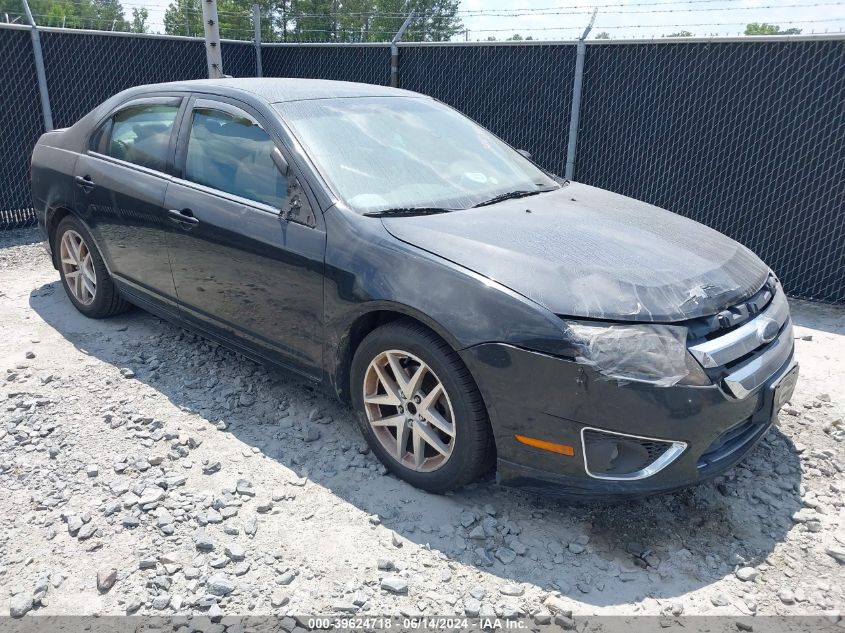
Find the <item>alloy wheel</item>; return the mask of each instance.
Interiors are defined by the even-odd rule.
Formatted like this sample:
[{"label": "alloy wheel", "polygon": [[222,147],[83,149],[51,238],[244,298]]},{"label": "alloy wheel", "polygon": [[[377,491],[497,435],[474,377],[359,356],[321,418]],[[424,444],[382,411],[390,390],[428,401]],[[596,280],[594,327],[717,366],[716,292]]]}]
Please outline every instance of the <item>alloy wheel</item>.
[{"label": "alloy wheel", "polygon": [[363,398],[367,419],[376,437],[387,452],[403,466],[419,472],[429,472],[439,469],[447,462],[453,451],[456,433],[454,412],[444,385],[428,365],[418,357],[408,352],[394,349],[382,352],[370,362],[364,377]]},{"label": "alloy wheel", "polygon": [[67,287],[75,299],[83,305],[89,305],[93,302],[96,295],[97,280],[92,256],[87,244],[80,234],[69,228],[62,235],[60,246],[61,265]]}]

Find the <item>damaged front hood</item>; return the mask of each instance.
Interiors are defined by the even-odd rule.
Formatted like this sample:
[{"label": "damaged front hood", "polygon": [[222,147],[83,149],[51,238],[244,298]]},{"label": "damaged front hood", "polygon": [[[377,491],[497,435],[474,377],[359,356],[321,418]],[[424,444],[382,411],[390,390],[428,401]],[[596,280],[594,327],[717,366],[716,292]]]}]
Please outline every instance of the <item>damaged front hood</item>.
[{"label": "damaged front hood", "polygon": [[498,282],[540,304],[556,314],[586,318],[652,322],[672,322],[714,314],[756,292],[767,279],[768,267],[748,249],[708,227],[651,205],[586,185],[574,183],[559,190],[489,206],[436,215],[386,218],[382,220],[388,231],[399,239],[454,262]]}]

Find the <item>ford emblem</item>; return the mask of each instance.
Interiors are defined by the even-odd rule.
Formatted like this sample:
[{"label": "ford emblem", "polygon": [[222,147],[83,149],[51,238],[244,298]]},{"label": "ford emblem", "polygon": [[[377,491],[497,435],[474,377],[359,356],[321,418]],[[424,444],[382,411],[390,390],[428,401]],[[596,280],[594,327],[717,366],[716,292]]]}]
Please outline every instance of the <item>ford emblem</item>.
[{"label": "ford emblem", "polygon": [[766,344],[774,340],[777,336],[780,328],[778,323],[773,319],[766,317],[761,317],[761,320],[757,327],[757,337],[761,344]]}]

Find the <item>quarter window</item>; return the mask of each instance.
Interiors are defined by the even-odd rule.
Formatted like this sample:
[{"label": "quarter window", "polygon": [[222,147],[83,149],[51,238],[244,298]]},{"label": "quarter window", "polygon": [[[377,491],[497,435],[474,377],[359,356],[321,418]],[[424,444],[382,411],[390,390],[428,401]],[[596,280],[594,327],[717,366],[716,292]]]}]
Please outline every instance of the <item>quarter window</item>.
[{"label": "quarter window", "polygon": [[[105,152],[110,156],[159,171],[165,171],[172,130],[179,109],[176,105],[149,104],[128,107],[114,115],[111,120],[109,141]],[[108,124],[103,130],[108,132]]]},{"label": "quarter window", "polygon": [[253,119],[245,114],[239,116],[218,110],[201,108],[194,110],[186,157],[185,174],[186,179],[209,187],[268,205],[276,209],[282,208],[287,194],[287,181],[276,166],[271,156],[274,146],[272,139]]}]

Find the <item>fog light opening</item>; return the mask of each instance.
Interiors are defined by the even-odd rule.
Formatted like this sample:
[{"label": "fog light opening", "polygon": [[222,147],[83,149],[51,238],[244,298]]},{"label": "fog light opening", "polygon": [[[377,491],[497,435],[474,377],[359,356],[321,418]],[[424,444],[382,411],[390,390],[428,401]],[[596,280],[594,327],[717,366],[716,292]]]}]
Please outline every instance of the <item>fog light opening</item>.
[{"label": "fog light opening", "polygon": [[591,472],[603,474],[629,474],[640,470],[649,464],[650,458],[647,450],[641,445],[624,440],[604,440],[588,444],[585,448],[585,452]]},{"label": "fog light opening", "polygon": [[629,435],[585,427],[581,432],[585,470],[589,476],[601,479],[624,480],[642,479],[653,475],[668,466],[684,452],[686,444],[682,442]]}]

